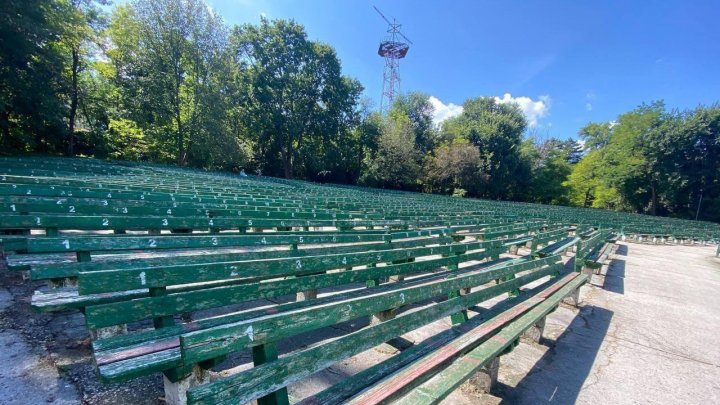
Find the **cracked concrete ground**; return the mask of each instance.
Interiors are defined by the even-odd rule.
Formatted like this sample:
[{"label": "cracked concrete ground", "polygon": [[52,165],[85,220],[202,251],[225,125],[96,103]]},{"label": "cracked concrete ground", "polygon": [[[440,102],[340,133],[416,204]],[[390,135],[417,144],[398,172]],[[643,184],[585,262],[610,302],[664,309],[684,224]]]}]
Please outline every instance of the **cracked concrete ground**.
[{"label": "cracked concrete ground", "polygon": [[[548,317],[544,335],[540,343],[524,342],[501,358],[499,383],[490,396],[464,386],[445,400],[446,404],[593,404],[597,403],[630,404],[720,403],[720,346],[716,344],[720,329],[720,259],[714,257],[714,247],[620,244],[609,265],[603,268],[603,275],[593,277],[591,286],[582,287],[583,301],[580,308],[561,306]],[[70,311],[52,314],[34,314],[29,307],[29,296],[38,285],[22,281],[18,274],[4,273],[0,270],[0,384],[0,403],[19,404],[53,403],[58,404],[162,404],[162,381],[157,375],[113,385],[100,384],[94,374],[82,314]],[[397,352],[371,349],[289,387],[291,397],[299,398],[314,393]],[[304,346],[364,326],[367,319],[320,330],[301,337],[294,345]],[[450,323],[445,319],[403,336],[417,342],[427,333],[446,329]],[[228,362],[234,366],[249,363],[249,355],[243,352]]]}]

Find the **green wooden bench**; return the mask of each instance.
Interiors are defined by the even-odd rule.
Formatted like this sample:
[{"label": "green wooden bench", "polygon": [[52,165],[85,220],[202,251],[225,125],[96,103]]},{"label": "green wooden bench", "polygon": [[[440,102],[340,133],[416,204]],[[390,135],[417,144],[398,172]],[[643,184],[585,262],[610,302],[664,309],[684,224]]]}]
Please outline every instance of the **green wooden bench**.
[{"label": "green wooden bench", "polygon": [[[126,260],[109,260],[32,265],[30,270],[31,280],[52,280],[54,288],[44,288],[35,292],[32,299],[32,305],[35,310],[42,312],[50,312],[74,308],[83,309],[87,306],[148,295],[148,290],[141,288],[124,293],[112,294],[103,293],[79,295],[75,280],[79,274],[84,273],[140,268],[151,271],[190,265],[200,268],[218,263],[233,263],[237,265],[253,261],[279,259],[293,260],[308,257],[311,263],[319,257],[332,255],[365,253],[375,251],[381,252],[447,244],[452,243],[453,239],[440,233],[427,232],[403,232],[391,234],[379,234],[376,242],[357,244],[312,245],[304,249],[297,245],[304,242],[305,237],[294,235],[300,241],[283,250],[257,250],[227,253],[215,253],[211,250],[203,254],[148,258],[138,258]],[[334,240],[343,242],[343,235],[328,235],[327,242]],[[496,250],[501,250],[505,247],[499,243],[488,245]],[[274,242],[288,242],[285,240],[274,240]]]},{"label": "green wooden bench", "polygon": [[[277,323],[296,318],[299,314],[279,313],[271,317],[255,318],[180,335],[180,355],[185,363],[200,362],[250,347],[256,353],[258,345],[264,346],[323,325],[335,323],[384,308],[393,308],[449,294],[451,298],[360,329],[328,342],[290,353],[280,358],[255,363],[254,368],[212,381],[212,377],[206,377],[205,383],[187,390],[188,404],[214,404],[230,402],[244,403],[255,399],[264,403],[288,403],[285,387],[342,360],[445,317],[451,317],[481,302],[507,293],[544,277],[556,275],[560,268],[556,257],[499,266],[482,266],[461,272],[455,278],[429,279],[420,284],[399,283],[392,288],[352,301],[350,314],[321,321],[313,317],[290,328],[276,328]],[[344,397],[358,393],[375,379],[386,377],[397,368],[397,359],[394,357],[364,372],[362,379],[350,378],[334,387],[345,392]],[[446,355],[456,341],[447,339],[452,333],[444,332],[447,340],[414,346],[410,350],[415,354]],[[454,334],[468,327],[472,331],[491,329],[498,319],[472,321],[463,317],[453,323],[469,325],[454,327]],[[455,289],[480,286],[495,278],[505,278],[509,275],[518,275],[514,279],[458,296],[451,294]],[[524,312],[526,306],[532,306],[528,300],[517,300],[512,307],[516,316]],[[305,400],[311,403],[325,403],[326,397],[320,402],[316,397]],[[245,332],[251,325],[253,332],[252,340]],[[562,292],[569,295],[570,289],[579,287],[579,282]],[[512,318],[505,312],[503,324]],[[369,371],[375,374],[373,379],[366,378]],[[309,308],[301,311],[308,315],[313,309]],[[400,355],[407,363],[408,357],[404,352]],[[534,313],[538,322],[543,314]],[[362,397],[357,403],[365,403]],[[409,379],[402,379],[403,385]],[[348,393],[350,387],[355,389]]]},{"label": "green wooden bench", "polygon": [[[346,387],[332,387],[299,403],[304,405],[313,404],[336,404],[343,403],[368,405],[392,402],[399,404],[440,404],[445,398],[462,384],[483,371],[490,373],[488,366],[494,363],[496,369],[498,357],[513,349],[524,332],[534,327],[565,298],[587,281],[587,275],[572,273],[536,293],[519,299],[517,304],[501,312],[495,311],[476,321],[454,327],[451,331],[440,334],[407,351],[388,361],[398,370],[388,377],[381,379],[378,370],[365,371],[361,377],[373,383],[352,398],[345,398],[350,392]],[[349,385],[360,385],[359,375],[351,377]],[[490,392],[487,384],[474,389],[483,389]],[[431,351],[437,345],[442,345],[443,350]],[[490,376],[487,382],[494,382]]]},{"label": "green wooden bench", "polygon": [[[131,291],[139,286],[148,286],[158,291],[146,297],[86,307],[85,315],[89,328],[97,330],[153,319],[155,328],[95,340],[93,345],[100,376],[105,381],[118,381],[163,370],[169,380],[179,382],[201,367],[216,365],[225,355],[251,347],[256,365],[273,360],[276,350],[273,343],[299,333],[374,314],[388,325],[381,340],[376,336],[370,340],[345,340],[345,350],[354,350],[370,341],[379,343],[399,335],[398,329],[390,327],[389,312],[410,304],[437,297],[458,297],[452,304],[442,304],[444,316],[461,313],[469,307],[503,292],[514,291],[529,282],[558,272],[561,267],[557,258],[511,260],[503,259],[487,263],[471,264],[497,255],[489,247],[502,242],[486,241],[433,247],[341,255],[327,255],[317,258],[285,259],[248,262],[247,269],[240,265],[233,271],[251,278],[250,282],[174,292],[169,287],[183,283],[218,280],[231,274],[225,265],[206,267],[201,277],[191,278],[185,269],[164,268],[156,275],[149,269],[138,269],[79,273],[80,294]],[[371,288],[345,292],[320,298],[225,314],[178,324],[177,315],[230,305],[249,300],[292,294],[306,290],[352,284],[367,283]],[[505,280],[489,291],[458,296],[460,290],[481,285],[497,279]],[[377,280],[388,277],[417,275],[417,277],[378,285]],[[415,316],[424,324],[429,321],[425,317]],[[406,261],[425,256],[424,260]],[[327,271],[332,268],[345,271]]]},{"label": "green wooden bench", "polygon": [[599,230],[592,236],[587,239],[580,242],[575,257],[575,267],[576,271],[588,272],[590,274],[599,272],[604,262],[610,254],[614,243],[613,232],[608,230]]},{"label": "green wooden bench", "polygon": [[576,245],[581,241],[581,238],[575,236],[571,236],[556,241],[533,253],[533,257],[546,257],[550,256],[559,255]]}]

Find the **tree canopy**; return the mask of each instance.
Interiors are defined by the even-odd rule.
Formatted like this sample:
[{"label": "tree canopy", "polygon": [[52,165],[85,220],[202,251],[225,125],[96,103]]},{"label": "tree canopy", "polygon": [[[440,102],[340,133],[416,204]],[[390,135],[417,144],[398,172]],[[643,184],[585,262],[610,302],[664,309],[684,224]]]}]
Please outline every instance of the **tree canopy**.
[{"label": "tree canopy", "polygon": [[720,222],[720,105],[701,106],[687,111],[669,110],[661,100],[641,105],[606,122],[590,122],[576,133],[537,137],[538,127],[531,127],[519,106],[487,95],[465,99],[460,114],[437,125],[431,96],[418,90],[398,95],[385,115],[374,110],[359,81],[343,73],[342,64],[332,45],[311,39],[303,26],[296,21],[263,19],[257,24],[229,25],[203,0],[133,0],[112,6],[108,0],[6,0],[0,12],[0,153],[36,153],[93,156],[110,159],[144,160],[210,169],[240,170],[274,176],[474,197],[581,206]]}]

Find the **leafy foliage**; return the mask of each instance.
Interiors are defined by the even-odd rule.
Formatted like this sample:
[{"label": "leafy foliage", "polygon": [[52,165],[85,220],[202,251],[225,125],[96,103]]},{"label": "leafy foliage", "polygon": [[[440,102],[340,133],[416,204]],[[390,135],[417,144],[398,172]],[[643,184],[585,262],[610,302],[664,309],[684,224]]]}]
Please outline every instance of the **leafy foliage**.
[{"label": "leafy foliage", "polygon": [[589,123],[578,132],[582,142],[551,137],[542,141],[528,135],[528,123],[518,105],[498,102],[494,97],[475,97],[464,101],[462,113],[438,126],[433,121],[433,106],[428,95],[417,91],[397,96],[386,116],[374,111],[366,100],[360,100],[364,88],[357,80],[343,75],[340,61],[332,46],[309,39],[304,27],[295,21],[262,19],[257,25],[228,26],[203,0],[132,0],[109,8],[107,0],[6,0],[0,10],[0,148],[3,153],[41,153],[96,156],[101,158],[169,162],[196,167],[248,171],[283,177],[449,194],[458,197],[481,197],[621,210],[650,214],[720,221],[720,105],[702,106],[690,111],[668,111],[662,102],[646,103],[607,122]]}]

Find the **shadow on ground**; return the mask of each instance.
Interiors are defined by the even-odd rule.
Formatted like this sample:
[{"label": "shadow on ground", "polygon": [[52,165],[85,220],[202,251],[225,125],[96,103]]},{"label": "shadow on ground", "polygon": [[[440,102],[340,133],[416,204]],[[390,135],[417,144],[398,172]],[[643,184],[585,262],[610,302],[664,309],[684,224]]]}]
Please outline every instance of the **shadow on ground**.
[{"label": "shadow on ground", "polygon": [[592,384],[591,370],[604,339],[608,331],[613,312],[599,307],[589,305],[582,308],[565,331],[555,341],[543,339],[540,344],[551,346],[539,361],[534,365],[529,373],[513,388],[499,382],[493,394],[502,398],[502,404],[537,404],[541,403],[574,404],[585,383]]},{"label": "shadow on ground", "polygon": [[626,257],[628,253],[628,245],[618,245],[614,258],[610,260],[604,279],[604,282],[602,288],[607,291],[619,294],[624,294],[624,285],[626,261],[620,257]]}]

